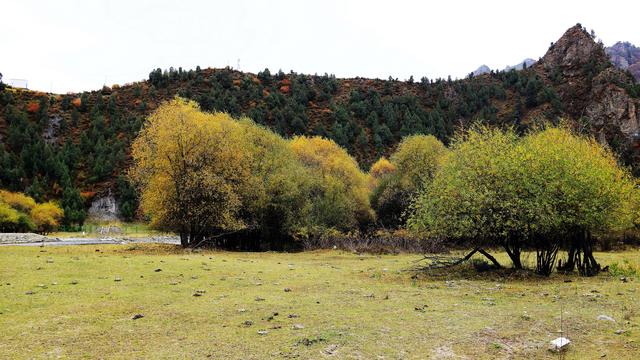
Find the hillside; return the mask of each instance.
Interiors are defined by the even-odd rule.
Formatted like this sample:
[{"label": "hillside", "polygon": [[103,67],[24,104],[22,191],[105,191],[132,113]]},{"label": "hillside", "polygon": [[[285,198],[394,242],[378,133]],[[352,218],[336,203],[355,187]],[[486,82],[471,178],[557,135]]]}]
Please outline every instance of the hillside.
[{"label": "hillside", "polygon": [[231,69],[153,70],[145,81],[78,94],[50,94],[6,87],[0,94],[0,187],[27,192],[36,198],[61,198],[68,203],[79,203],[78,192],[86,205],[113,191],[122,206],[126,204],[126,217],[130,216],[135,196],[121,176],[127,167],[129,146],[147,115],[163,101],[177,95],[196,100],[204,110],[228,112],[235,116],[246,116],[288,137],[298,134],[319,135],[331,138],[344,147],[366,168],[378,157],[389,153],[402,137],[414,133],[430,133],[447,143],[457,129],[478,121],[504,126],[513,126],[521,132],[547,120],[556,122],[565,117],[582,131],[588,132],[609,143],[625,162],[638,170],[640,162],[634,146],[640,127],[638,123],[640,90],[630,75],[613,67],[603,48],[578,24],[567,31],[536,64],[524,70],[492,72],[459,80],[423,78],[419,81],[406,81],[357,78],[339,79],[329,75],[324,76],[264,71],[257,74],[236,71]]}]

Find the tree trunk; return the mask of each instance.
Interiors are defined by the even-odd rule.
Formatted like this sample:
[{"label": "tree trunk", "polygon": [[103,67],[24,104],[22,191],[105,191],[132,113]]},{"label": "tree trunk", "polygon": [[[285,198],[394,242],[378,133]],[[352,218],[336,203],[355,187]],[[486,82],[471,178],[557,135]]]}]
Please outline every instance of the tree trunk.
[{"label": "tree trunk", "polygon": [[508,239],[504,241],[503,246],[511,260],[515,269],[523,269],[520,257],[521,251],[518,243],[511,238],[513,237],[509,237]]},{"label": "tree trunk", "polygon": [[181,232],[180,235],[181,246],[186,248],[186,246],[187,248],[189,243],[188,238],[188,234],[184,232]]},{"label": "tree trunk", "polygon": [[483,249],[478,249],[478,252],[485,256],[488,259],[493,263],[496,268],[502,268],[501,264],[497,261],[497,259]]}]

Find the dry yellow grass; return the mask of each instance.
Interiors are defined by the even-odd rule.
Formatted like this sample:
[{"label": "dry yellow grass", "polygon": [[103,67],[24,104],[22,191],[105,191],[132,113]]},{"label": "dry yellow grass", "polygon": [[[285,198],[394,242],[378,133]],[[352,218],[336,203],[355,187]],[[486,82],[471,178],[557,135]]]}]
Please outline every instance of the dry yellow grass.
[{"label": "dry yellow grass", "polygon": [[[289,358],[392,359],[461,358],[473,359],[558,358],[546,349],[550,340],[559,336],[561,307],[565,335],[573,341],[565,359],[635,359],[640,352],[640,317],[638,280],[632,277],[626,282],[607,274],[592,278],[555,275],[549,280],[507,272],[474,274],[469,267],[454,272],[417,276],[405,270],[413,266],[418,255],[359,255],[335,251],[296,253],[187,252],[172,246],[146,245],[113,246],[35,247],[0,247],[0,358],[214,358],[237,359]],[[596,254],[604,264],[625,263],[621,272],[640,268],[640,251]],[[601,313],[613,317],[616,323],[595,320]],[[132,320],[137,313],[145,317]]]}]

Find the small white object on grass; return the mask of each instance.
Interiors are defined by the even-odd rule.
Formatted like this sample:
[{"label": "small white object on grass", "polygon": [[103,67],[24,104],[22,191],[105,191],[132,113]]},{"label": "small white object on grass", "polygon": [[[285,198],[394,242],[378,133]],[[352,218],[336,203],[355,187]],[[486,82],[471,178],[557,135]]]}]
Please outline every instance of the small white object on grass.
[{"label": "small white object on grass", "polygon": [[550,342],[551,346],[551,350],[559,351],[564,350],[568,347],[567,346],[572,342],[570,340],[564,337],[560,337],[555,339]]},{"label": "small white object on grass", "polygon": [[599,315],[597,318],[597,320],[606,321],[615,322],[615,318],[614,320],[612,317],[605,315]]}]

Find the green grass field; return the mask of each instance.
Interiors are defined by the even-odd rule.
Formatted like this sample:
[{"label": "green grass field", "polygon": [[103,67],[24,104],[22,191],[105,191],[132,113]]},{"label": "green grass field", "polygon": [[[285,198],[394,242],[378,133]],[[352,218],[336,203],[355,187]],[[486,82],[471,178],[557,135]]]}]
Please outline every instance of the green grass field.
[{"label": "green grass field", "polygon": [[[564,359],[637,359],[640,355],[640,286],[632,271],[640,269],[640,250],[596,254],[603,265],[617,263],[614,274],[604,274],[590,279],[556,274],[549,279],[507,271],[476,274],[469,265],[454,272],[414,276],[408,270],[419,255],[360,255],[336,251],[279,253],[187,252],[172,246],[148,245],[37,247],[0,247],[0,358],[188,358],[263,359],[267,358],[412,359],[438,358],[467,359],[560,358],[547,350],[549,341],[559,336],[561,327],[572,343]],[[597,320],[598,315],[612,316],[616,322]],[[619,279],[623,274],[631,275],[626,283]],[[133,321],[137,313],[145,316]]]}]

